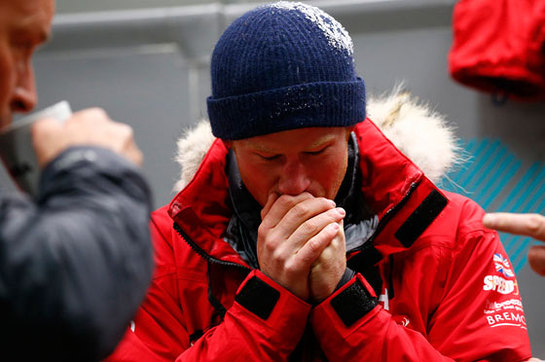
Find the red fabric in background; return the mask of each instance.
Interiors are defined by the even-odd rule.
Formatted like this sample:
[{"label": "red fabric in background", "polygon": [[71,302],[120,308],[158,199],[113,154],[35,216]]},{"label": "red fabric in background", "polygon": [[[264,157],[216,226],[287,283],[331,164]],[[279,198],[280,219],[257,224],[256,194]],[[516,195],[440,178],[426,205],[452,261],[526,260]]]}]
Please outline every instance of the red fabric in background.
[{"label": "red fabric in background", "polygon": [[545,99],[545,0],[461,0],[455,5],[453,17],[453,44],[449,54],[449,70],[452,77],[457,81],[467,86],[483,91],[515,99],[528,101]]},{"label": "red fabric in background", "polygon": [[536,72],[541,72],[542,76],[545,72],[545,0],[536,1],[533,13],[533,17],[530,25],[528,49],[529,63],[529,67]]}]

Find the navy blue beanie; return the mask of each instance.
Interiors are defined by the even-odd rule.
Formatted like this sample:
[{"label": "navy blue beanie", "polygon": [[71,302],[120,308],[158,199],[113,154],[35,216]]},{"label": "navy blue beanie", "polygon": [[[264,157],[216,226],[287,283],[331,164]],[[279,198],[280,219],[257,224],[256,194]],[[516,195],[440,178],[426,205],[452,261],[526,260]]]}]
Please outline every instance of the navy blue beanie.
[{"label": "navy blue beanie", "polygon": [[300,3],[282,1],[259,7],[246,13],[232,23],[224,32],[215,47],[211,61],[212,94],[207,100],[209,118],[214,136],[226,140],[237,140],[287,130],[306,127],[328,127],[351,126],[366,119],[364,81],[356,75],[354,66],[352,41],[345,29],[333,18],[318,8]]}]

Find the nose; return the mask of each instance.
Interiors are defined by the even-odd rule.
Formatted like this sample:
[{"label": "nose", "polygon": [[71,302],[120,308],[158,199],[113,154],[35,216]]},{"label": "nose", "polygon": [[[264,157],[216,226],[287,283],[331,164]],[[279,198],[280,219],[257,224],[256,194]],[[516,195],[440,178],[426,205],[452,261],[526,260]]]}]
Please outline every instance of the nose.
[{"label": "nose", "polygon": [[285,164],[282,170],[278,184],[278,190],[281,194],[294,195],[298,195],[303,192],[307,190],[311,182],[310,178],[305,166],[298,160],[294,160]]},{"label": "nose", "polygon": [[23,113],[31,111],[36,105],[37,101],[37,97],[35,85],[34,70],[30,59],[19,62],[16,70],[17,74],[16,83],[10,102],[10,105],[12,112],[16,112]]}]

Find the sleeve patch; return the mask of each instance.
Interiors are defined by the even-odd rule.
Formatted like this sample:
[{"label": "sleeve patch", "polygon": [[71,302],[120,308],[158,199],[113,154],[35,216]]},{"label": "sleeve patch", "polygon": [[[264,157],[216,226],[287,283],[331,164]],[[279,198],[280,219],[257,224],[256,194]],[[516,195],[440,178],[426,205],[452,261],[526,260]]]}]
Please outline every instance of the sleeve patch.
[{"label": "sleeve patch", "polygon": [[235,297],[235,301],[248,310],[262,319],[267,320],[274,308],[280,297],[280,292],[275,289],[262,280],[255,276],[249,280]]},{"label": "sleeve patch", "polygon": [[441,193],[434,189],[415,210],[400,227],[395,234],[395,237],[406,247],[410,247],[416,240],[429,226],[438,216],[447,205],[448,201]]},{"label": "sleeve patch", "polygon": [[369,294],[362,283],[357,279],[353,284],[340,293],[331,300],[331,305],[346,327],[350,327],[374,308],[377,304],[377,300]]}]

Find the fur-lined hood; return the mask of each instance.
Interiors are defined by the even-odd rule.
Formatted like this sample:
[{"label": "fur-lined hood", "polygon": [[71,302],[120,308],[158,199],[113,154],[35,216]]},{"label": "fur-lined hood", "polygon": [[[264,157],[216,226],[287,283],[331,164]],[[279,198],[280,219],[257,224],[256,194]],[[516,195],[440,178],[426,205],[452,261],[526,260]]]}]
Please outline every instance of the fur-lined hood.
[{"label": "fur-lined hood", "polygon": [[[447,123],[445,117],[431,110],[429,106],[420,104],[408,93],[396,89],[392,94],[380,97],[370,97],[367,104],[367,112],[369,117],[394,144],[410,159],[434,182],[438,182],[459,159],[459,150],[457,144],[457,139],[452,128]],[[208,121],[201,121],[193,128],[185,132],[177,142],[177,154],[175,159],[181,167],[180,177],[174,187],[174,191],[178,192],[192,179],[209,148],[215,139],[213,135]]]}]

